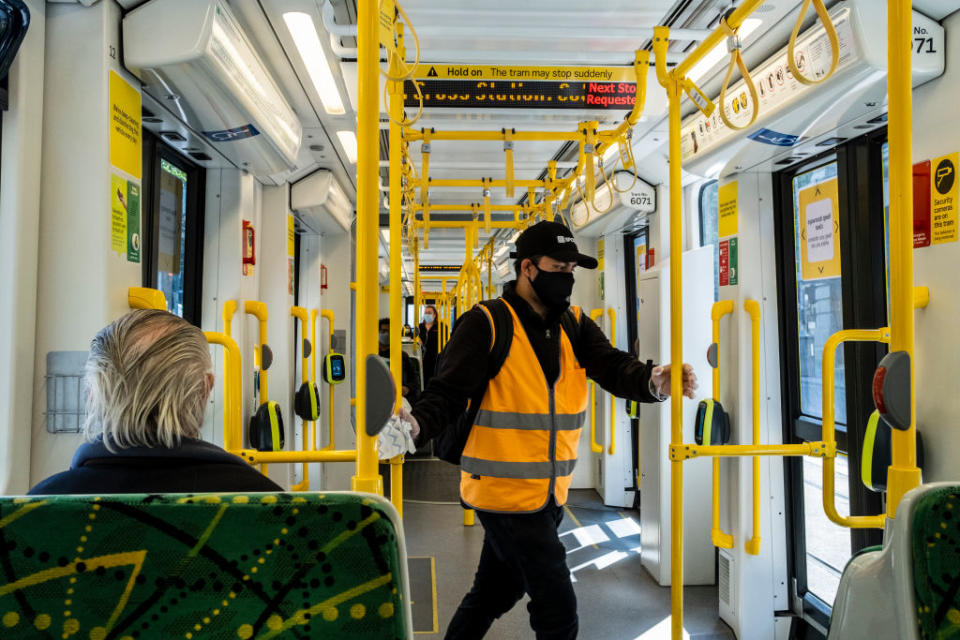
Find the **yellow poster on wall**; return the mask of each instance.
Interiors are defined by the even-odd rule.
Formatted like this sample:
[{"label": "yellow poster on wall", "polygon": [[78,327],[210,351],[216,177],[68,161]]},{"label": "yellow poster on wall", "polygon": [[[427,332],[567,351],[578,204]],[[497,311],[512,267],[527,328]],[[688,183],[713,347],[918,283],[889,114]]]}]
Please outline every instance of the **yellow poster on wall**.
[{"label": "yellow poster on wall", "polygon": [[957,174],[959,153],[954,153],[931,160],[931,189],[931,245],[958,241],[958,185]]},{"label": "yellow poster on wall", "polygon": [[111,178],[111,250],[121,255],[127,249],[128,181],[123,177],[113,174]]},{"label": "yellow poster on wall", "polygon": [[834,179],[805,188],[798,193],[800,216],[801,275],[803,280],[810,280],[841,276],[840,242],[839,231],[838,180]]},{"label": "yellow poster on wall", "polygon": [[142,160],[141,143],[141,96],[139,90],[130,84],[112,69],[109,74],[110,110],[110,129],[109,140],[111,165],[138,180],[141,180],[141,164]]},{"label": "yellow poster on wall", "polygon": [[287,222],[288,221],[287,229],[288,235],[288,258],[295,258],[295,224],[294,217],[288,214]]},{"label": "yellow poster on wall", "polygon": [[733,181],[719,187],[718,192],[718,238],[723,238],[738,234],[738,185],[737,181]]}]

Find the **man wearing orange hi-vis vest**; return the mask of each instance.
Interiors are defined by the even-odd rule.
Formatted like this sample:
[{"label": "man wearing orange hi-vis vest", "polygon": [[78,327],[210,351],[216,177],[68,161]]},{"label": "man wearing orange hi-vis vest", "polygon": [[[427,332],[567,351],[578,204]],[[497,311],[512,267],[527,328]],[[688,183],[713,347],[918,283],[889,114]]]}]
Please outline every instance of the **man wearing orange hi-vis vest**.
[{"label": "man wearing orange hi-vis vest", "polygon": [[[543,221],[526,229],[516,240],[516,281],[506,284],[502,298],[483,302],[461,316],[437,364],[437,372],[411,414],[402,411],[402,418],[411,422],[418,445],[436,437],[439,457],[461,465],[460,495],[465,507],[476,509],[486,534],[474,583],[450,623],[445,637],[449,640],[481,639],[495,621],[528,593],[531,625],[539,640],[567,640],[578,636],[576,599],[566,563],[566,554],[558,533],[576,460],[581,427],[588,407],[587,377],[614,395],[642,402],[662,401],[670,391],[671,366],[655,366],[614,348],[595,323],[570,304],[575,267],[597,268],[597,259],[579,253],[572,234],[562,223]],[[683,365],[683,393],[692,398],[697,381],[690,365]]]}]

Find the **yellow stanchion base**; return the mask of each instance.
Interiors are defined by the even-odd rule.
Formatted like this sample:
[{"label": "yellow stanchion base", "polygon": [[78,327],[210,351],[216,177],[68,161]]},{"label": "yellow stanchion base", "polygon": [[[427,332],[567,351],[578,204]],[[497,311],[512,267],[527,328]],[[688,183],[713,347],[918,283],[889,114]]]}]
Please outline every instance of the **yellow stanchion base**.
[{"label": "yellow stanchion base", "polygon": [[376,494],[382,496],[384,492],[382,477],[378,474],[375,478],[362,478],[358,476],[353,476],[351,479],[351,487],[353,491],[363,492]]},{"label": "yellow stanchion base", "polygon": [[464,509],[464,515],[463,520],[464,526],[475,526],[475,511],[472,509]]}]

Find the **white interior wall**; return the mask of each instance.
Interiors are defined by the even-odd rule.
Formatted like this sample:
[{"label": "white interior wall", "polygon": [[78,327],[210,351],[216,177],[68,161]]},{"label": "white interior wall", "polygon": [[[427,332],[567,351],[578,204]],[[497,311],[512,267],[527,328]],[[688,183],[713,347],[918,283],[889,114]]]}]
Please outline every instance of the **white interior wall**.
[{"label": "white interior wall", "polygon": [[45,386],[46,358],[47,352],[87,350],[92,337],[103,327],[128,311],[127,290],[141,282],[141,264],[129,262],[111,250],[111,221],[109,137],[109,70],[117,71],[135,86],[139,84],[105,53],[112,47],[119,51],[120,7],[111,1],[92,6],[52,4],[46,7],[46,30],[42,159],[40,175],[48,177],[40,196],[40,235],[35,348],[30,484],[65,469],[82,438],[76,434],[47,434],[45,423]]},{"label": "white interior wall", "polygon": [[[917,424],[924,437],[925,463],[924,482],[960,480],[960,467],[956,462],[956,451],[960,450],[960,432],[955,427],[956,417],[960,409],[960,396],[950,388],[960,374],[960,343],[956,329],[956,320],[960,315],[960,271],[956,268],[960,259],[960,243],[954,242],[914,250],[915,285],[930,287],[930,300],[928,308],[916,312],[915,380]],[[919,162],[960,150],[960,130],[956,125],[956,88],[960,82],[960,40],[949,35],[960,32],[960,12],[951,15],[943,23],[948,35],[946,39],[946,67],[944,75],[914,90],[913,161]]]},{"label": "white interior wall", "polygon": [[31,440],[30,436],[37,295],[42,126],[44,89],[45,4],[42,0],[25,0],[31,16],[31,23],[9,74],[9,108],[3,115],[0,184],[0,494],[24,494],[30,487],[29,465]]},{"label": "white interior wall", "polygon": [[[351,235],[345,232],[325,234],[322,239],[324,262],[328,267],[328,288],[320,294],[322,307],[333,311],[335,315],[335,330],[346,330],[346,342],[343,351],[346,364],[346,381],[335,386],[334,396],[335,422],[335,448],[339,450],[356,448],[356,438],[351,416],[351,381],[355,374],[355,357],[350,347],[354,323],[352,308],[354,293],[350,287],[352,276],[350,268],[352,247]],[[323,463],[321,489],[340,490],[350,489],[352,477],[355,473],[355,464],[341,463]],[[329,443],[329,434],[325,425],[321,430],[323,446]],[[329,392],[325,383],[320,390],[325,403]],[[326,331],[326,323],[318,326],[318,335]],[[323,355],[329,352],[324,344]]]},{"label": "white interior wall", "polygon": [[[293,410],[294,370],[299,371],[299,363],[293,351],[293,318],[290,313],[294,298],[291,292],[290,283],[292,276],[288,263],[289,217],[289,187],[284,185],[277,187],[264,187],[262,192],[261,241],[263,259],[261,268],[259,300],[266,304],[269,315],[267,326],[267,343],[273,353],[273,363],[267,372],[268,400],[275,401],[279,404],[283,417],[285,436],[285,450],[293,449],[294,424],[295,420]],[[292,464],[270,464],[269,477],[283,486],[289,486]],[[246,321],[249,329],[255,327],[258,321],[252,316],[248,316]]]},{"label": "white interior wall", "polygon": [[[584,423],[578,449],[578,460],[572,476],[571,489],[600,488],[599,472],[599,454],[592,453],[590,447],[590,423],[589,413]],[[575,275],[575,284],[570,304],[580,307],[584,316],[589,316],[591,310],[602,306],[599,296],[599,284],[600,270],[578,269]],[[580,236],[575,238],[579,250],[588,255],[597,255],[597,239]],[[603,414],[597,413],[597,426],[599,433],[603,433],[601,428],[603,424],[601,418]],[[603,393],[598,391],[598,396]]]},{"label": "white interior wall", "polygon": [[[237,342],[241,355],[242,390],[241,394],[242,426],[245,441],[246,426],[253,409],[253,350],[258,336],[256,327],[249,327],[244,317],[243,301],[257,298],[263,254],[259,236],[261,225],[261,186],[251,175],[236,169],[211,169],[206,172],[205,222],[202,316],[202,329],[223,332],[223,307],[227,300],[235,300],[238,308],[233,316],[231,324],[231,337]],[[203,439],[224,446],[223,394],[224,389],[223,348],[212,345],[216,383],[211,397],[203,432]],[[242,275],[242,225],[244,220],[251,222],[258,234],[255,249],[256,264],[248,275]]]},{"label": "white interior wall", "polygon": [[[313,426],[315,435],[327,424],[327,407],[328,403],[325,384],[317,376],[322,364],[322,356],[326,349],[327,339],[326,327],[319,314],[321,289],[320,284],[322,257],[320,236],[304,234],[301,238],[300,251],[300,282],[298,298],[299,305],[308,311],[308,318],[311,311],[317,310],[316,335],[310,335],[309,321],[304,329],[306,335],[299,333],[295,346],[295,367],[293,385],[294,390],[300,389],[301,381],[301,358],[303,354],[303,338],[310,340],[311,348],[317,349],[315,360],[317,369],[308,373],[314,377],[320,392],[319,419]],[[305,428],[309,447],[309,429],[301,419],[291,415],[294,438],[291,448],[302,449]],[[308,476],[311,481],[311,489],[320,485],[319,464],[308,465]],[[293,465],[292,472],[294,482],[300,482],[302,478],[302,465]]]},{"label": "white interior wall", "polygon": [[[750,316],[744,309],[745,300],[757,300],[761,307],[760,344],[760,424],[761,444],[782,443],[776,266],[772,238],[774,234],[771,174],[739,174],[729,178],[738,182],[738,285],[720,287],[719,300],[734,300],[734,313],[720,322],[720,399],[731,418],[731,444],[752,444],[753,416],[752,330]],[[721,459],[721,528],[734,536],[732,579],[733,611],[720,613],[742,640],[774,638],[774,611],[789,609],[786,584],[786,564],[783,461],[778,457],[761,457],[761,548],[758,556],[747,555],[744,545],[751,538],[753,525],[752,500],[752,458]],[[698,372],[701,385],[698,397],[708,397],[712,391],[711,370]]]}]

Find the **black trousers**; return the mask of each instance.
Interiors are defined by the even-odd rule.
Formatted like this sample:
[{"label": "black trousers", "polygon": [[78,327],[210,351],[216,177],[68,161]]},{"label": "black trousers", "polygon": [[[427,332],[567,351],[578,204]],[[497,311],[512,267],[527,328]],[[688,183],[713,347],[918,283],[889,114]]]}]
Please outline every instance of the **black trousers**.
[{"label": "black trousers", "polygon": [[575,596],[566,562],[566,552],[558,536],[558,529],[563,517],[563,510],[552,498],[543,510],[530,514],[514,514],[477,512],[485,531],[483,546],[473,585],[460,604],[447,630],[445,640],[471,640],[483,638],[493,621],[511,609],[526,593],[531,597],[528,606],[531,627],[535,631],[537,640],[571,640],[577,637],[578,625]]}]

